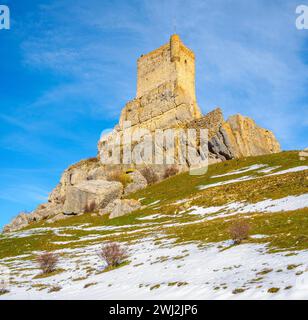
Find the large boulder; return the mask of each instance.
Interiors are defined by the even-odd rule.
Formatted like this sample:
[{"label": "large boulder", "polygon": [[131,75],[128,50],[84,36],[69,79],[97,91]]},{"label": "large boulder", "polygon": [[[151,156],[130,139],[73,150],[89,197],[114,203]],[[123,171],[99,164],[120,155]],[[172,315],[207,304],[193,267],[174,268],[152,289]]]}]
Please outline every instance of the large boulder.
[{"label": "large boulder", "polygon": [[36,222],[38,222],[42,220],[45,220],[56,215],[61,212],[63,207],[61,204],[53,203],[44,203],[46,204],[39,205],[36,210],[35,210],[30,214],[28,215],[28,219],[29,223]]},{"label": "large boulder", "polygon": [[81,214],[85,212],[89,208],[94,205],[95,209],[99,209],[104,208],[107,204],[116,199],[121,197],[123,191],[123,187],[121,183],[116,181],[96,180],[90,180],[88,181],[84,181],[74,186],[68,187],[66,195],[66,198],[63,210],[64,214]]},{"label": "large boulder", "polygon": [[126,195],[137,191],[146,187],[147,185],[147,181],[143,175],[137,170],[134,171],[130,173],[129,172],[129,177],[130,177],[132,182],[128,184],[125,188],[124,193]]},{"label": "large boulder", "polygon": [[106,177],[106,170],[100,161],[96,158],[88,158],[90,159],[83,160],[71,166],[64,171],[61,177],[60,182],[50,194],[48,200],[48,201],[53,203],[64,204],[66,197],[67,191],[69,187],[76,185],[84,181],[103,179],[107,178]]},{"label": "large boulder", "polygon": [[120,217],[128,214],[140,208],[141,207],[141,203],[137,200],[131,199],[117,199],[112,202],[105,208],[99,211],[100,216],[101,215],[110,214],[109,219]]}]

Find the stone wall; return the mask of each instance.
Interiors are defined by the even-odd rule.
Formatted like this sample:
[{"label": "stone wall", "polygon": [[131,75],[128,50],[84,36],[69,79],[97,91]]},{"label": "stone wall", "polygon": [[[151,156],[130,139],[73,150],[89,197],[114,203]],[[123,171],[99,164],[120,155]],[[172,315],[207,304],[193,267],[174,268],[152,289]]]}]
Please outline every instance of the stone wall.
[{"label": "stone wall", "polygon": [[176,82],[176,86],[180,87],[184,90],[186,95],[189,96],[192,101],[196,101],[195,90],[195,57],[193,52],[182,43],[178,35],[173,35],[168,43],[153,51],[145,55],[143,55],[138,59],[137,66],[137,91],[136,98],[139,98],[145,95],[150,91],[160,86],[165,83],[172,82]]},{"label": "stone wall", "polygon": [[188,123],[187,124],[187,128],[201,129],[206,128],[204,129],[208,129],[208,136],[210,140],[217,132],[218,132],[224,121],[222,110],[220,108],[216,108],[216,109],[210,112],[204,116],[198,119],[196,119]]}]

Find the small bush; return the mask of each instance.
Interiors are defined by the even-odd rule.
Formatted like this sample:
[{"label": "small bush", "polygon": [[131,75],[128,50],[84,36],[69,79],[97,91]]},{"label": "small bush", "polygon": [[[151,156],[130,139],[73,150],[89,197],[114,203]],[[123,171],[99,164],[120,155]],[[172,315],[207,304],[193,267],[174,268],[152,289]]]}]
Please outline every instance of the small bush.
[{"label": "small bush", "polygon": [[57,263],[58,265],[59,258],[57,254],[50,252],[45,252],[38,256],[36,260],[39,265],[40,269],[41,269],[43,274],[46,274],[54,272],[56,269]]},{"label": "small bush", "polygon": [[240,244],[241,242],[249,237],[249,231],[250,229],[249,224],[244,221],[237,221],[231,225],[230,230],[229,228],[230,235],[235,244]]},{"label": "small bush", "polygon": [[281,288],[272,287],[274,288],[270,288],[268,289],[268,293],[277,293],[280,289]]},{"label": "small bush", "polygon": [[98,254],[101,259],[107,264],[107,267],[116,267],[123,263],[126,258],[127,258],[127,254],[126,249],[121,247],[118,243],[109,243],[103,246]]},{"label": "small bush", "polygon": [[58,292],[63,288],[60,286],[52,286],[48,291],[48,293]]},{"label": "small bush", "polygon": [[117,181],[121,183],[125,187],[131,182],[131,178],[128,173],[123,172],[119,169],[113,169],[115,170],[111,170],[107,175],[107,180],[110,181]]},{"label": "small bush", "polygon": [[177,174],[178,174],[179,170],[177,167],[178,166],[171,166],[167,168],[166,169],[164,173],[164,179],[166,179]]},{"label": "small bush", "polygon": [[155,173],[153,169],[149,167],[146,167],[140,170],[141,173],[144,177],[149,185],[156,183],[159,179],[158,180],[158,175]]},{"label": "small bush", "polygon": [[0,288],[0,296],[6,294],[10,292],[9,290],[4,288]]},{"label": "small bush", "polygon": [[84,206],[84,212],[89,213],[93,212],[96,208],[96,204],[94,200],[89,204],[86,204],[85,208]]}]

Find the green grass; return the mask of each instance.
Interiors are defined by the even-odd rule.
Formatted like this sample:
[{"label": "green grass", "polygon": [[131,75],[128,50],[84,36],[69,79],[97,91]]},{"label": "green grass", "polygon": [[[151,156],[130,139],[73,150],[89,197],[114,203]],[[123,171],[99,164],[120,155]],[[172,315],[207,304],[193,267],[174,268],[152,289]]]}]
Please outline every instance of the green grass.
[{"label": "green grass", "polygon": [[[250,235],[259,234],[267,235],[267,237],[259,239],[254,239],[250,238],[247,242],[260,243],[268,243],[271,251],[280,250],[297,250],[308,249],[308,208],[288,212],[274,213],[258,213],[245,215],[246,220],[250,226]],[[243,215],[238,215],[228,220],[221,218],[203,222],[168,228],[167,233],[170,238],[176,238],[177,243],[190,242],[201,242],[205,243],[218,242],[230,239],[229,228],[235,221],[243,219]]]},{"label": "green grass", "polygon": [[[298,166],[308,165],[308,159],[304,161],[299,160],[298,152],[283,152],[281,153],[262,156],[237,159],[232,160],[216,164],[210,165],[206,174],[199,176],[192,176],[187,173],[182,173],[166,180],[130,195],[129,198],[146,198],[143,202],[143,204],[148,204],[157,200],[161,200],[160,205],[173,202],[179,200],[192,197],[198,192],[197,187],[203,185],[219,182],[240,177],[246,175],[251,175],[253,174],[261,177],[262,173],[257,175],[255,171],[251,171],[226,177],[222,177],[213,179],[211,176],[224,174],[238,169],[256,164],[266,164],[271,167],[280,166],[280,168],[274,171],[283,170],[293,167]],[[215,192],[219,191],[221,187],[216,187]],[[270,180],[276,176],[273,176],[268,179]],[[166,194],[166,189],[169,192]]]},{"label": "green grass", "polygon": [[[230,239],[229,230],[230,224],[238,219],[245,218],[249,222],[251,229],[251,234],[265,234],[267,238],[255,239],[250,238],[247,242],[260,243],[268,243],[269,250],[299,250],[308,248],[308,208],[291,212],[271,213],[259,213],[216,219],[209,221],[199,221],[200,217],[187,214],[187,210],[194,205],[203,207],[218,206],[237,201],[245,201],[253,203],[269,198],[276,199],[292,195],[298,195],[308,193],[308,170],[280,175],[266,177],[255,171],[251,171],[230,176],[215,178],[210,177],[214,175],[219,175],[256,164],[266,164],[271,167],[281,166],[276,170],[284,170],[291,167],[308,165],[308,158],[304,161],[299,160],[298,152],[293,151],[270,155],[231,160],[209,166],[207,174],[199,176],[191,176],[188,172],[177,175],[132,194],[127,197],[137,199],[143,198],[142,203],[145,207],[125,216],[109,220],[107,216],[93,216],[86,214],[49,224],[41,222],[30,225],[25,230],[40,228],[65,228],[56,234],[51,230],[21,238],[12,238],[0,234],[0,259],[27,254],[32,255],[32,251],[52,251],[67,248],[77,248],[92,244],[98,244],[107,241],[117,241],[130,243],[154,234],[162,234],[154,243],[159,246],[164,238],[175,238],[177,243],[192,242],[199,242],[203,245]],[[260,178],[254,180],[246,181],[199,190],[198,186],[220,182],[240,177],[246,175],[253,175]],[[110,230],[88,230],[87,227],[112,226],[119,227],[129,225],[129,228]],[[137,219],[153,214],[159,214],[161,218],[153,220],[141,220]],[[78,165],[96,165],[95,158],[89,161],[78,163]],[[83,240],[82,238],[93,234],[98,235],[102,238]],[[165,227],[168,223],[173,224],[190,223],[196,223],[169,227]],[[79,226],[87,224],[78,231],[70,227]],[[161,201],[152,207],[148,205],[157,200]],[[186,199],[184,203],[179,204],[175,201]],[[152,222],[152,225],[142,226],[143,224]],[[61,235],[62,233],[70,236]]]}]

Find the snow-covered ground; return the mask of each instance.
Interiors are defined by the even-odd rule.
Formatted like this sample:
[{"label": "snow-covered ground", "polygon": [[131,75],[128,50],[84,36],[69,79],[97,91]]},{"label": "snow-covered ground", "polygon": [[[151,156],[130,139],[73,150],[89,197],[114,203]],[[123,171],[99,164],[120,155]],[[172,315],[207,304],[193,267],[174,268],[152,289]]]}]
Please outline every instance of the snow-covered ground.
[{"label": "snow-covered ground", "polygon": [[[175,243],[175,239],[166,238],[165,231],[169,228],[205,223],[210,223],[211,220],[243,214],[247,217],[257,213],[267,213],[271,215],[278,212],[298,210],[308,207],[308,193],[276,199],[265,199],[256,203],[245,201],[228,202],[220,206],[201,207],[189,205],[192,200],[202,196],[200,192],[171,204],[180,206],[179,212],[173,215],[164,213],[161,199],[154,201],[146,207],[156,210],[150,214],[136,218],[137,224],[113,226],[102,225],[96,226],[89,223],[64,227],[46,227],[11,233],[6,238],[19,238],[38,237],[48,232],[66,239],[55,242],[59,245],[67,245],[64,249],[56,251],[60,254],[60,273],[46,278],[35,278],[40,272],[36,264],[29,255],[0,259],[0,267],[10,271],[9,293],[0,296],[1,299],[158,299],[308,299],[308,251],[285,251],[270,253],[266,241],[269,236],[264,234],[253,234],[250,239],[256,239],[255,243],[246,243],[232,246],[231,240],[217,243]],[[97,243],[102,243],[110,235],[127,237],[144,231],[144,237],[126,244],[129,254],[129,264],[108,272],[103,272],[105,268],[97,253],[100,247]],[[224,181],[197,186],[199,190],[207,189],[212,187],[270,176],[308,170],[307,165],[281,170],[279,166],[269,166],[265,164],[258,164],[211,177],[216,178],[226,177]],[[72,231],[87,231],[80,239],[73,237]],[[86,246],[73,248],[72,244],[82,245],[83,241],[90,241]],[[262,244],[258,243],[257,239],[263,239]],[[242,177],[231,177],[242,173]]]},{"label": "snow-covered ground", "polygon": [[[2,297],[2,299],[145,299],[308,299],[308,271],[307,266],[308,252],[293,252],[290,256],[288,252],[268,254],[265,245],[249,244],[243,244],[223,251],[222,248],[229,246],[229,242],[210,244],[205,247],[201,248],[194,244],[175,246],[168,241],[159,247],[154,245],[153,239],[148,239],[130,246],[130,264],[121,268],[102,273],[103,265],[96,253],[98,246],[87,247],[81,250],[70,250],[71,257],[61,263],[61,267],[68,270],[58,275],[44,279],[31,279],[38,271],[28,262],[20,261],[20,265],[25,271],[19,278],[20,284],[11,287],[11,293]],[[60,286],[61,290],[50,294],[47,288],[39,291],[31,286],[35,285]],[[85,270],[88,265],[94,268],[93,274],[87,276]],[[278,291],[270,294],[271,290]]]},{"label": "snow-covered ground", "polygon": [[[207,185],[199,185],[197,188],[200,190],[202,190],[214,187],[245,181],[257,179],[268,176],[282,175],[284,174],[298,172],[308,170],[308,166],[296,166],[298,167],[293,167],[288,169],[282,170],[262,176],[251,175],[247,175],[239,177],[240,178],[231,179],[215,183],[205,184]],[[249,167],[234,171],[221,175],[212,176],[211,178],[227,177],[231,175],[236,175],[248,172],[249,171],[257,171],[255,172],[260,174],[267,173],[268,173],[275,170],[279,168],[279,166],[273,167],[266,167],[266,165],[254,165]],[[261,168],[263,168],[261,170],[257,170]]]},{"label": "snow-covered ground", "polygon": [[206,208],[194,206],[189,209],[193,210],[188,214],[193,215],[209,216],[208,220],[244,213],[250,213],[263,212],[270,213],[286,211],[291,211],[301,209],[308,207],[308,194],[304,194],[297,196],[290,196],[278,199],[273,200],[269,199],[252,204],[244,202],[232,202],[226,205],[209,207]]}]

